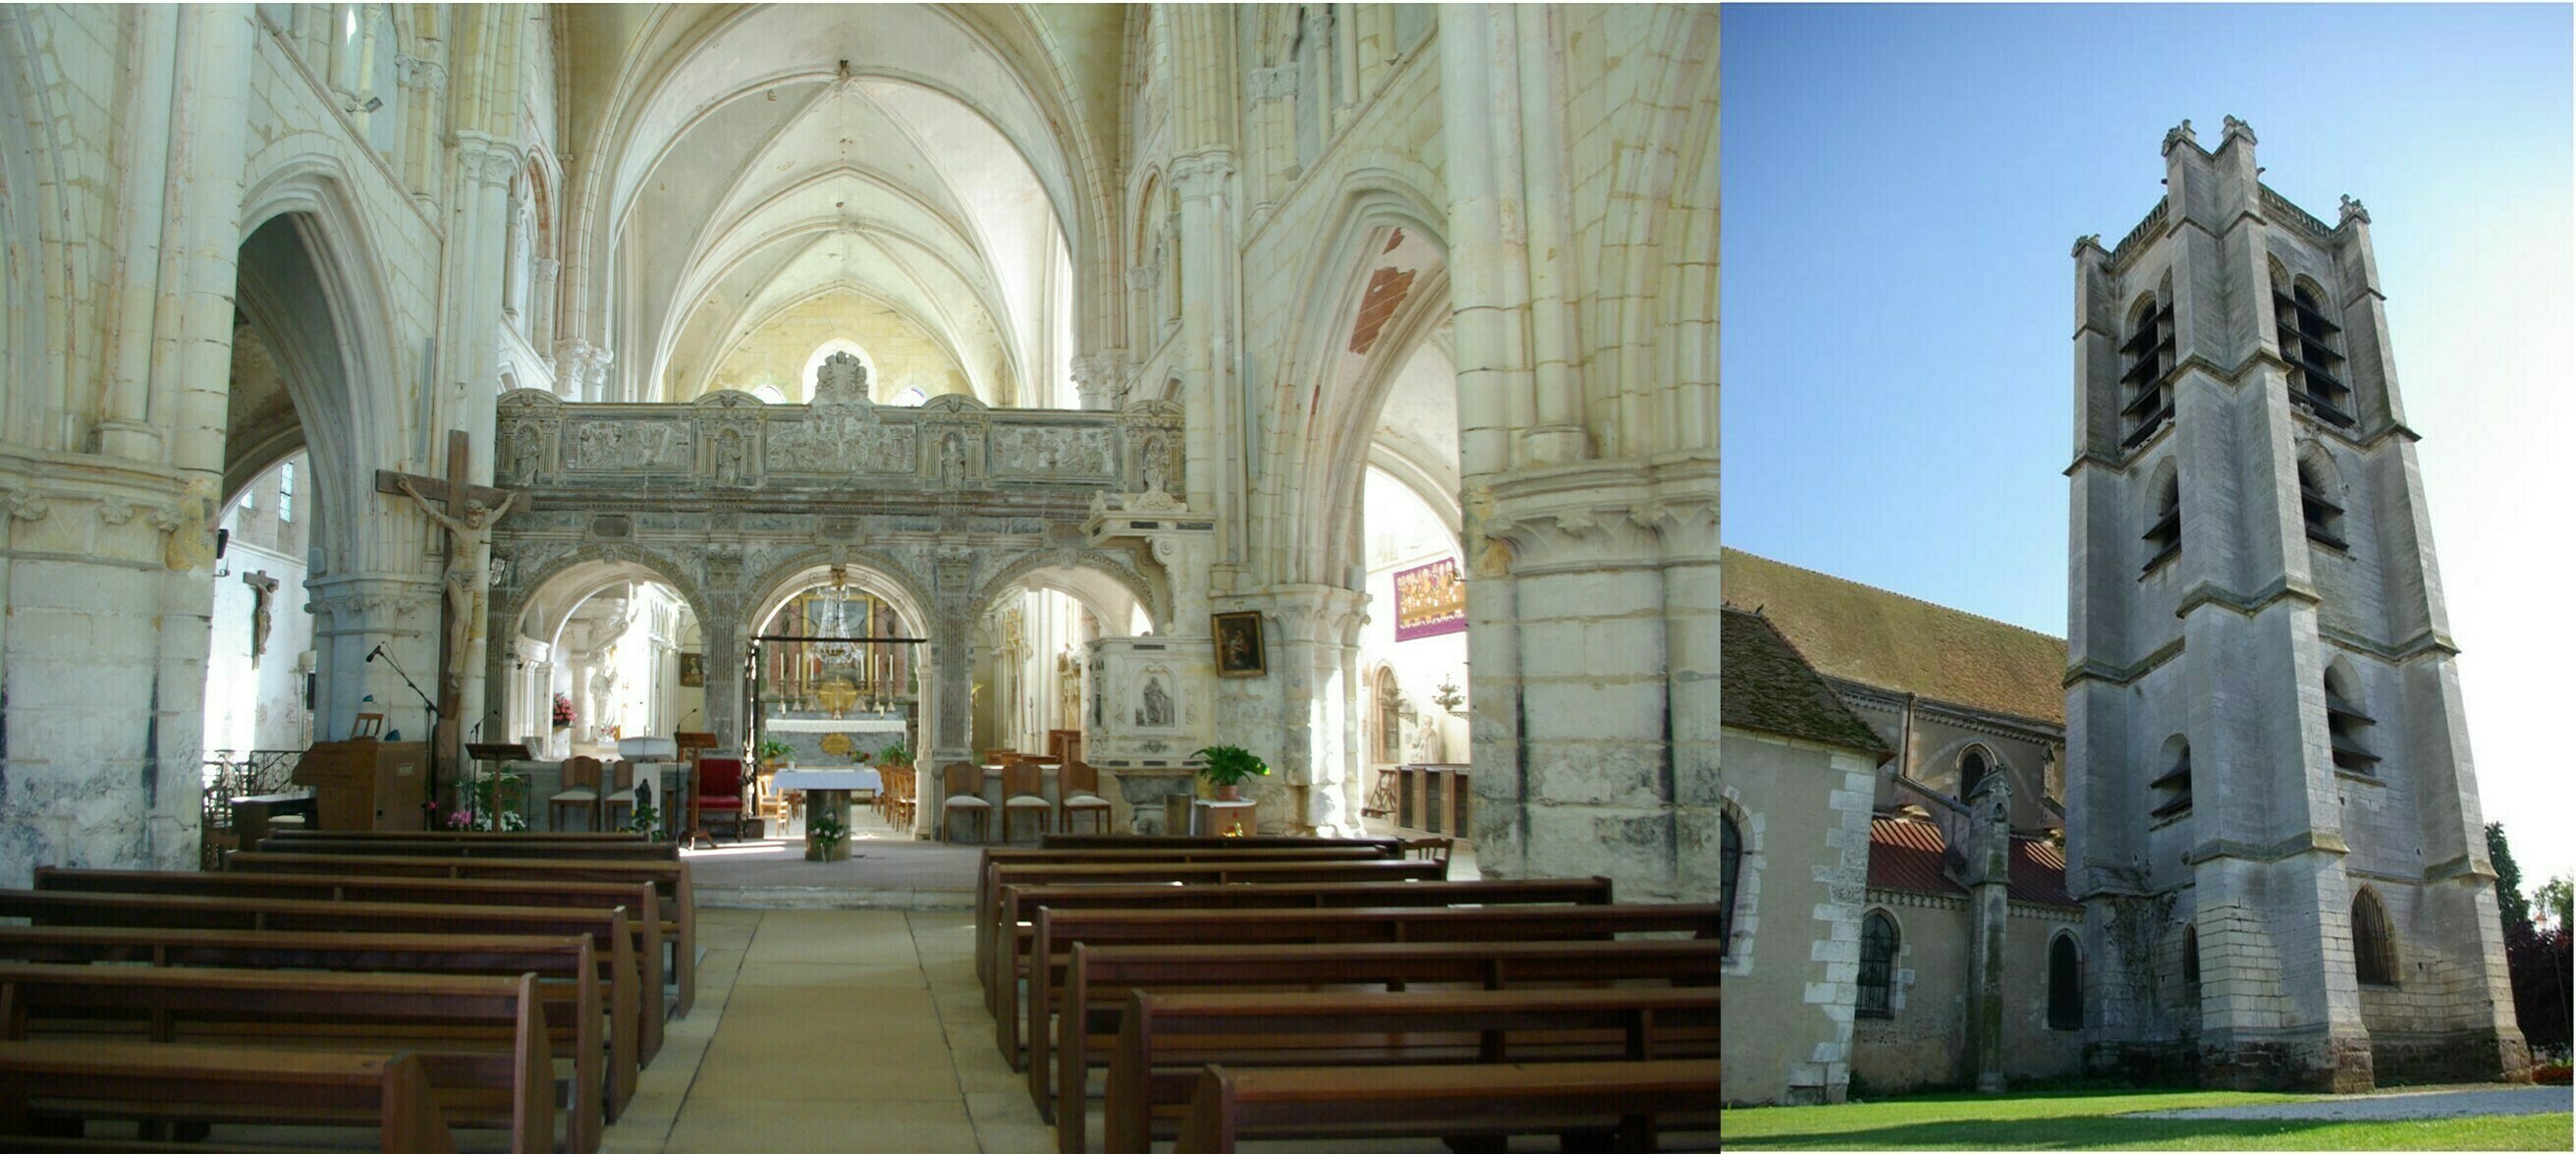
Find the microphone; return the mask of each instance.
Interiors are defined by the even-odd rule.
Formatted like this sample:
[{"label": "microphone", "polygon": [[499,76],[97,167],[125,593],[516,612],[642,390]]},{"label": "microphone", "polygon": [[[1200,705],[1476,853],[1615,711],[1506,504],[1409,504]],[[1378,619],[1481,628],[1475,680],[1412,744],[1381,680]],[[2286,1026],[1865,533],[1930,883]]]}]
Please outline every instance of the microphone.
[{"label": "microphone", "polygon": [[367,664],[374,662],[383,652],[383,646],[380,642],[370,653],[365,660]]}]

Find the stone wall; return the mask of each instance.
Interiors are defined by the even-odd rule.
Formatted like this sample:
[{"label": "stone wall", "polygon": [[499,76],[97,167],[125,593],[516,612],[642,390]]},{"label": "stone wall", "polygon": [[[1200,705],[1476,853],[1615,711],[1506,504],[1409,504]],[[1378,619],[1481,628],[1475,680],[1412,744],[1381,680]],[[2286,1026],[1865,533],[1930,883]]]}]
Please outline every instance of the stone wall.
[{"label": "stone wall", "polygon": [[1829,747],[1730,729],[1722,735],[1726,774],[1719,801],[1746,840],[1732,935],[1722,974],[1731,991],[1722,1043],[1722,1100],[1729,1103],[1839,1102],[1850,1079],[1861,904],[1867,873],[1870,790],[1875,768],[1866,757]]},{"label": "stone wall", "polygon": [[[876,366],[870,388],[877,403],[887,402],[911,388],[919,388],[926,397],[950,393],[974,395],[968,375],[951,350],[907,316],[880,302],[848,290],[818,294],[777,314],[729,345],[708,349],[696,357],[674,357],[661,390],[668,399],[686,401],[703,393],[727,389],[750,392],[765,384],[779,388],[789,403],[809,400],[813,384],[805,366],[826,340],[848,339],[863,347]],[[999,397],[978,397],[987,403],[1003,403]]]}]

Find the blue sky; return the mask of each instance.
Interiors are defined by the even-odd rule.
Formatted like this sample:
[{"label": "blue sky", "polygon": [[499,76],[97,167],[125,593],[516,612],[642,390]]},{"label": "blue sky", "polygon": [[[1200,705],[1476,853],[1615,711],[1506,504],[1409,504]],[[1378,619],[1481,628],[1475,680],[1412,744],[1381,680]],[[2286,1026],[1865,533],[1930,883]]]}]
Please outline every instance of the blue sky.
[{"label": "blue sky", "polygon": [[2163,133],[2186,116],[2211,148],[2226,114],[2253,125],[2266,183],[2330,223],[2345,192],[2368,204],[2407,413],[2417,432],[2487,816],[2506,820],[2527,876],[2576,871],[2576,839],[2550,832],[2576,805],[2576,782],[2555,729],[2574,581],[2564,563],[2576,484],[2552,456],[2576,457],[2576,297],[2570,8],[2565,5],[1852,6],[1727,4],[1722,10],[1723,537],[1732,546],[2060,635],[2065,629],[2073,239],[2092,232],[2114,245],[2161,196]]}]

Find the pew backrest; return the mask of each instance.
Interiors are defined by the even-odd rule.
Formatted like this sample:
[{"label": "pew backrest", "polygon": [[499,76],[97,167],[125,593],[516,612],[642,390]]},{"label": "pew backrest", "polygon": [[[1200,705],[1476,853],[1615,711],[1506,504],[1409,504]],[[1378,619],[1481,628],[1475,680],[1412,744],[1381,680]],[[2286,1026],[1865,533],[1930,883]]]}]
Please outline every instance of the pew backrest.
[{"label": "pew backrest", "polygon": [[147,1117],[191,1118],[190,1110],[266,1110],[279,1121],[333,1126],[346,1125],[351,1115],[375,1115],[383,1154],[455,1154],[454,1138],[433,1096],[422,1061],[410,1053],[329,1052],[49,1040],[44,1042],[0,1041],[0,1116],[25,1117],[31,1104],[70,1098]]}]

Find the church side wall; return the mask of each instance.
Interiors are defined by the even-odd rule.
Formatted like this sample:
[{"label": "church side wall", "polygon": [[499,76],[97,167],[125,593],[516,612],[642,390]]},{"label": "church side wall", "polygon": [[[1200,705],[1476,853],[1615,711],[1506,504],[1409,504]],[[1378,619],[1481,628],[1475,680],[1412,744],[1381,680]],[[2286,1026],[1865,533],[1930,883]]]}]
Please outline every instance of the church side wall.
[{"label": "church side wall", "polygon": [[1869,788],[1874,769],[1867,758],[1822,746],[1727,728],[1720,737],[1725,774],[1721,790],[1750,843],[1735,916],[1735,942],[1724,972],[1730,995],[1722,1041],[1721,1099],[1726,1102],[1777,1103],[1842,1101],[1849,1078],[1861,903],[1867,873]]},{"label": "church side wall", "polygon": [[[1966,1086],[1974,1075],[1967,1027],[1972,911],[1966,897],[1870,889],[1865,909],[1885,911],[1899,928],[1899,951],[1892,969],[1891,1017],[1857,1019],[1853,1039],[1852,1075],[1856,1093],[1873,1097],[1937,1087]],[[2083,1031],[2051,1028],[2047,1022],[2049,947],[2060,933],[2081,931],[2080,911],[2013,903],[2006,924],[2003,1059],[2005,1076],[2015,1082],[2061,1078],[2081,1072]]]}]

